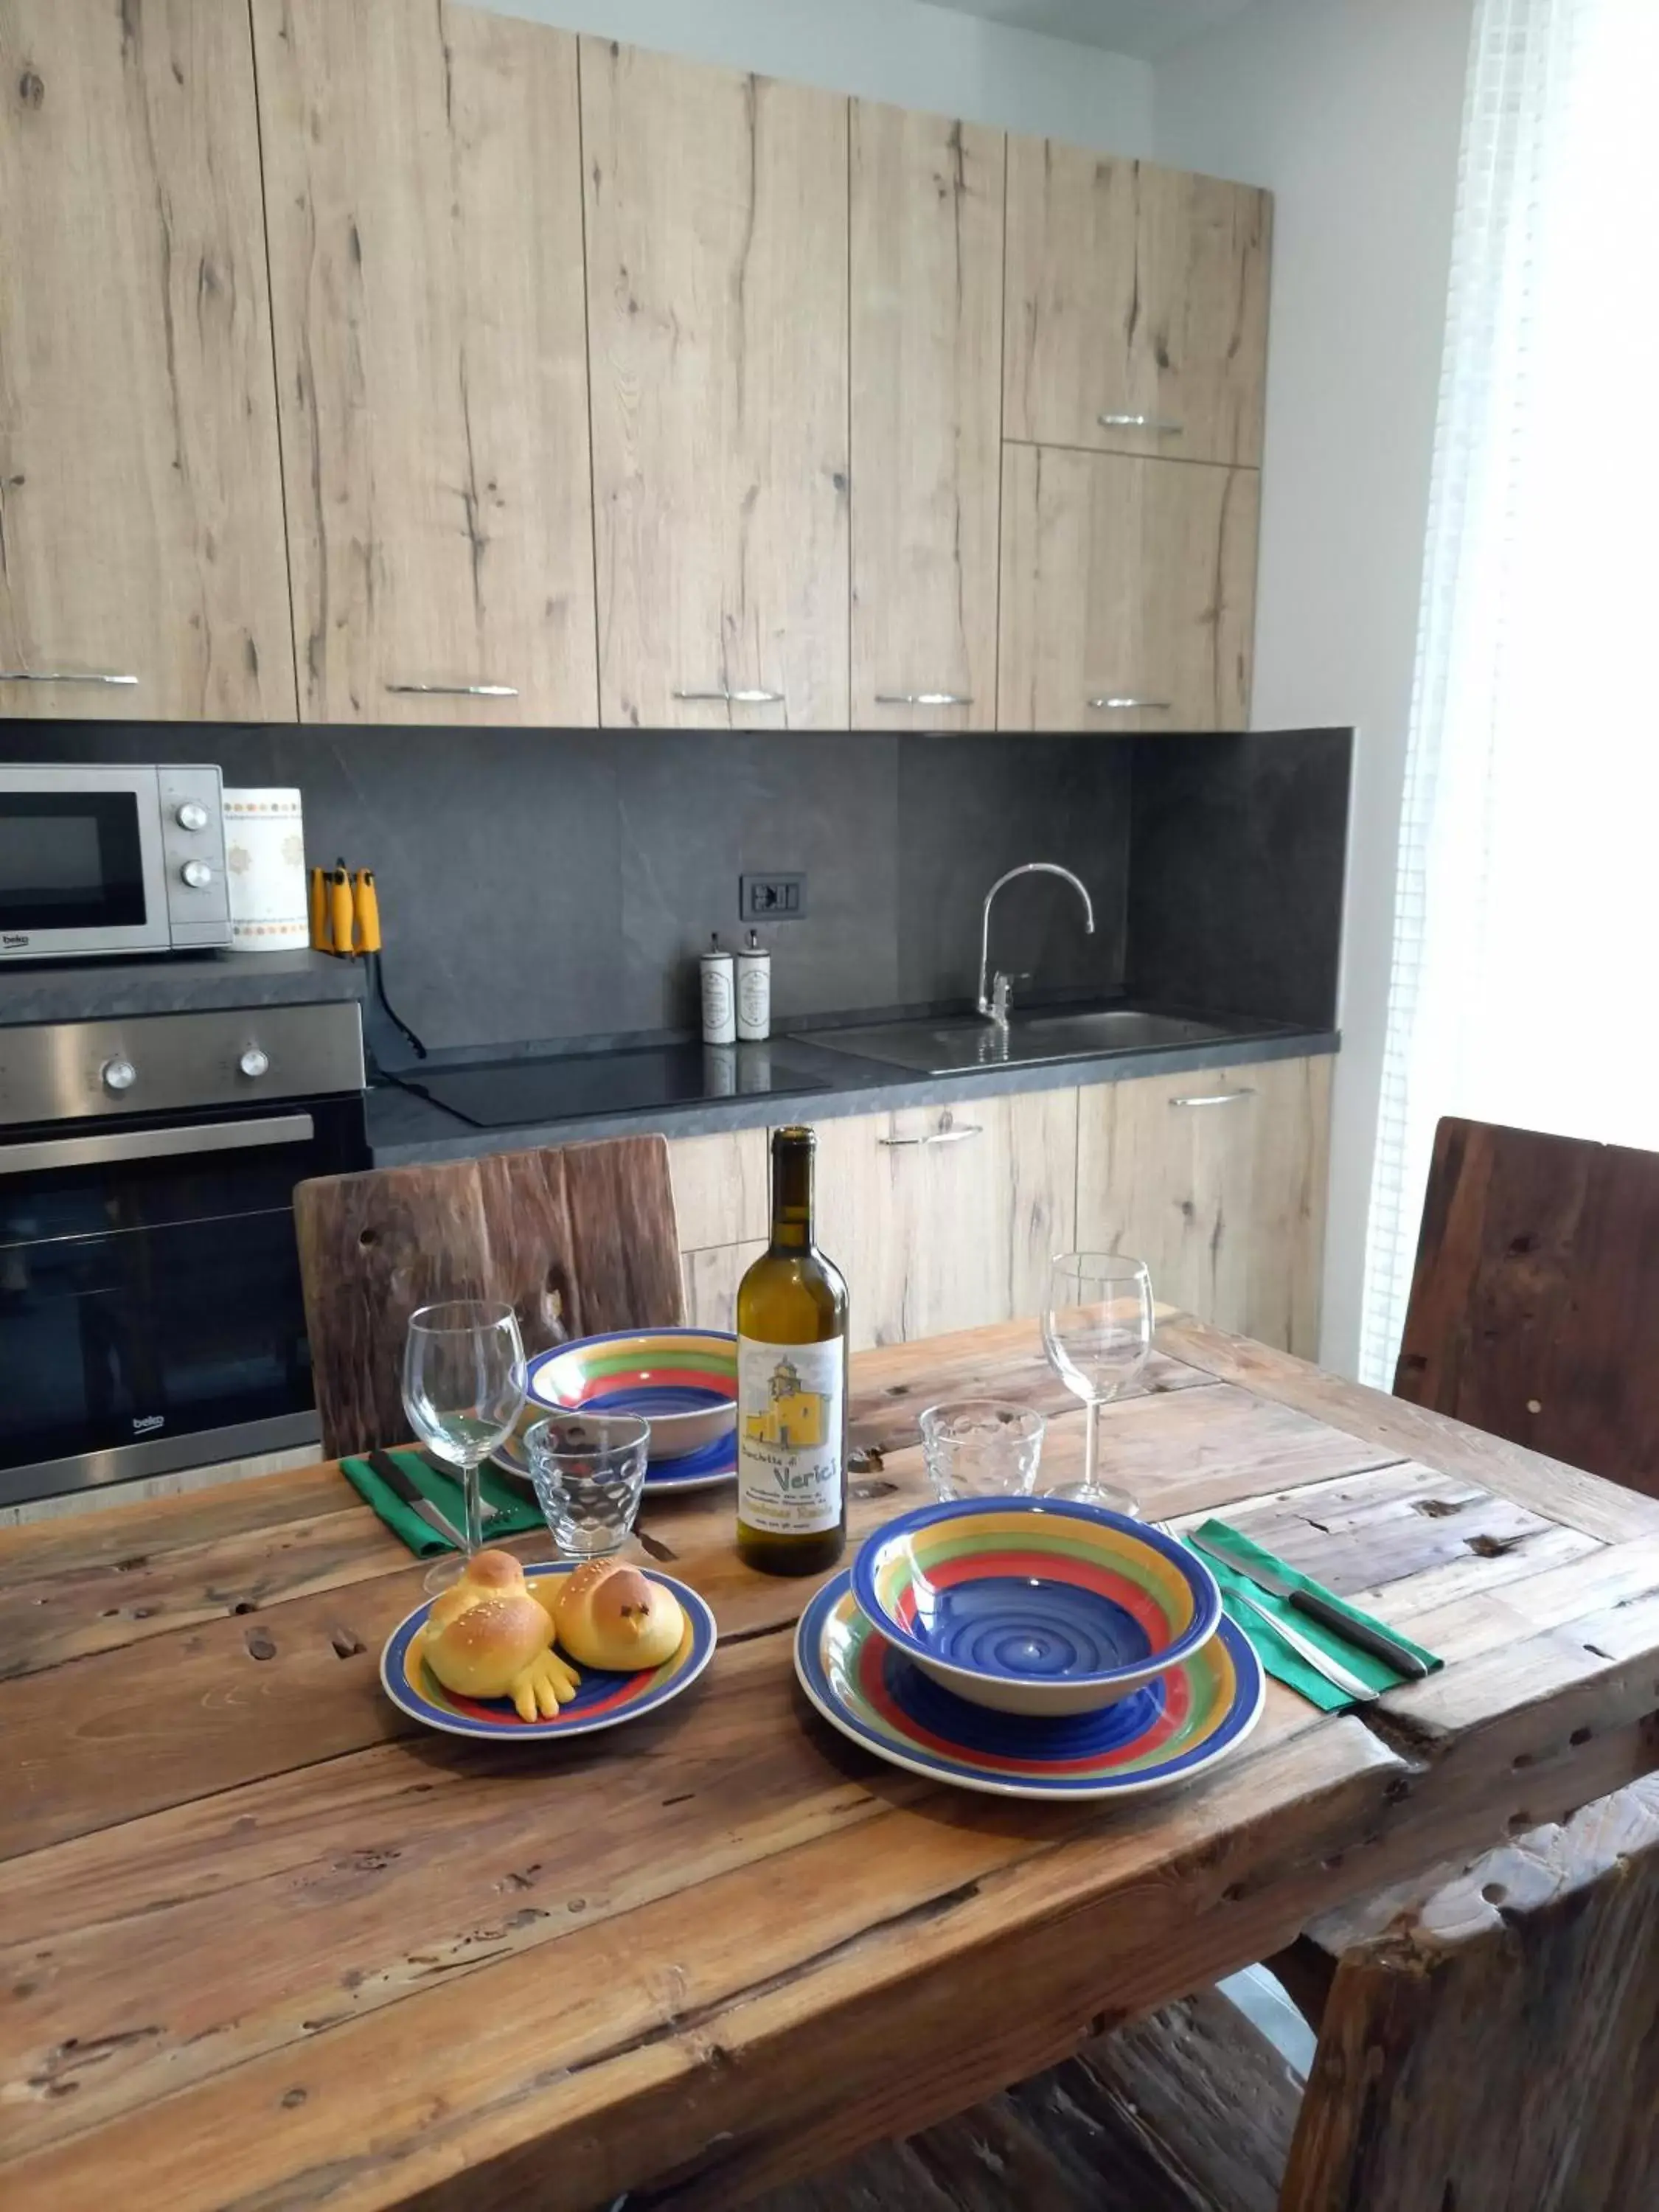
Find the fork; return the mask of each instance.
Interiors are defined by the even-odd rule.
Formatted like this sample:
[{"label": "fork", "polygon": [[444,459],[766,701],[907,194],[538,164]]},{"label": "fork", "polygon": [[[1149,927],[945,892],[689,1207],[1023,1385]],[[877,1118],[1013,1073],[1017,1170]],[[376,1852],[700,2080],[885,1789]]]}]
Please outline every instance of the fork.
[{"label": "fork", "polygon": [[1356,1702],[1370,1702],[1381,1694],[1379,1691],[1352,1673],[1287,1624],[1281,1616],[1274,1613],[1235,1584],[1225,1592],[1229,1599],[1246,1605],[1273,1628],[1279,1637],[1323,1679]]}]

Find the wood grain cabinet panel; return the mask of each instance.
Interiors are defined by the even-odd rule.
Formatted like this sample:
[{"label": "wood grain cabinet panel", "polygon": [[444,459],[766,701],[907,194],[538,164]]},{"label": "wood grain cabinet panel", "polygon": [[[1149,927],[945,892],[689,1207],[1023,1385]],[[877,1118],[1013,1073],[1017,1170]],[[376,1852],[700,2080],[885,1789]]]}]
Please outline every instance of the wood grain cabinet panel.
[{"label": "wood grain cabinet panel", "polygon": [[0,716],[293,720],[295,708],[261,210],[253,70],[245,0],[6,0],[0,7]]},{"label": "wood grain cabinet panel", "polygon": [[439,0],[253,0],[297,652],[304,717],[311,720],[592,725],[597,704],[575,40],[565,33]]},{"label": "wood grain cabinet panel", "polygon": [[851,363],[853,717],[855,727],[938,729],[994,727],[1005,138],[999,131],[857,100],[851,106]]},{"label": "wood grain cabinet panel", "polygon": [[1009,444],[1003,456],[999,727],[1020,730],[1188,731],[1245,728],[1249,718],[1259,495],[1256,472]]},{"label": "wood grain cabinet panel", "polygon": [[1316,1347],[1328,1161],[1330,1059],[1321,1057],[1132,1079],[1087,1088],[1079,1094],[1076,1232],[1081,1247],[1131,1253],[1147,1261],[1156,1296],[1212,1322],[1309,1358]]},{"label": "wood grain cabinet panel", "polygon": [[1010,439],[1250,466],[1261,465],[1272,201],[1262,191],[1036,138],[1012,137],[1008,148],[1007,277],[1004,331],[1005,433]]},{"label": "wood grain cabinet panel", "polygon": [[1075,1091],[1064,1090],[826,1121],[817,1126],[819,1240],[848,1279],[854,1346],[890,1343],[1038,1312],[1052,1255],[1073,1243],[1078,1103]]},{"label": "wood grain cabinet panel", "polygon": [[681,1261],[687,1321],[694,1327],[728,1331],[735,1331],[737,1293],[743,1277],[750,1265],[768,1249],[766,1240],[763,1239],[682,1253]]},{"label": "wood grain cabinet panel", "polygon": [[669,1151],[680,1251],[687,1253],[768,1237],[769,1230],[769,1137],[765,1128],[752,1128],[669,1139]]},{"label": "wood grain cabinet panel", "polygon": [[841,97],[584,38],[580,45],[601,708],[606,726],[846,728],[848,720],[848,102]]}]

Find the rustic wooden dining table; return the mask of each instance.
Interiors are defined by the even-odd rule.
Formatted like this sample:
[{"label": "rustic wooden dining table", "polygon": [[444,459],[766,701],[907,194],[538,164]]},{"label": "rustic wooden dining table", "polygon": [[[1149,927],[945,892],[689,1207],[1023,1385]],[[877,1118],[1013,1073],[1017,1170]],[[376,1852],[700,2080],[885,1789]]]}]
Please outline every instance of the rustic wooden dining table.
[{"label": "rustic wooden dining table", "polygon": [[[1115,1807],[1008,1802],[957,1792],[877,1763],[822,1723],[794,1685],[791,1631],[811,1586],[760,1577],[738,1565],[725,1495],[647,1504],[641,1541],[713,1602],[721,1638],[712,1668],[678,1703],[616,1734],[513,1754],[413,1730],[380,1689],[381,1644],[421,1595],[421,1570],[328,1465],[6,1532],[0,1549],[0,2199],[10,2212],[301,2207],[586,2208],[654,2183],[682,2205],[718,2207],[943,2117],[1063,2056],[1091,2034],[1275,1950],[1320,1912],[1579,1806],[1651,1767],[1659,1753],[1659,1504],[1180,1316],[1166,1321],[1140,1388],[1103,1414],[1109,1463],[1159,1516],[1216,1513],[1429,1645],[1446,1666],[1358,1713],[1324,1715],[1274,1684],[1255,1734],[1207,1779]],[[864,1352],[854,1361],[852,1531],[857,1538],[924,1493],[916,1414],[939,1396],[985,1391],[1049,1412],[1048,1475],[1081,1459],[1081,1416],[1048,1371],[1032,1323]]]}]

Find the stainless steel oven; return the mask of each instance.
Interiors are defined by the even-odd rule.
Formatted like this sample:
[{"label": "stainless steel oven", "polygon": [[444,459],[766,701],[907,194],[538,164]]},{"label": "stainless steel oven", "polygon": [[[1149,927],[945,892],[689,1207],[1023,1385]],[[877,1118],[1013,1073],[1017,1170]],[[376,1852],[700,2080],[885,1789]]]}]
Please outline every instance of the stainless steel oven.
[{"label": "stainless steel oven", "polygon": [[231,942],[221,771],[211,765],[110,766],[0,765],[0,961],[161,951],[227,945]]},{"label": "stainless steel oven", "polygon": [[128,1020],[0,1028],[0,1504],[310,1443],[318,1437],[292,1217],[292,1191],[301,1179],[366,1165],[359,1009],[343,1004],[169,1015]]}]

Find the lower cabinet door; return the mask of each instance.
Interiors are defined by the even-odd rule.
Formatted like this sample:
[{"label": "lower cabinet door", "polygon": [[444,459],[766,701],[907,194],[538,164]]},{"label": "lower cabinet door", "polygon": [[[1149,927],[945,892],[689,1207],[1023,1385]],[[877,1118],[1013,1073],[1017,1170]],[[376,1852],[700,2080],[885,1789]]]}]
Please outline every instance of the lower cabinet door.
[{"label": "lower cabinet door", "polygon": [[1078,1094],[1069,1089],[818,1123],[817,1200],[820,1243],[848,1280],[854,1347],[897,1342],[1039,1311],[1052,1255],[1073,1242]]},{"label": "lower cabinet door", "polygon": [[1082,1247],[1130,1253],[1147,1261],[1156,1297],[1219,1326],[1310,1358],[1316,1349],[1328,1157],[1330,1060],[1324,1057],[1121,1081],[1080,1092],[1078,1168],[1078,1239]]}]

